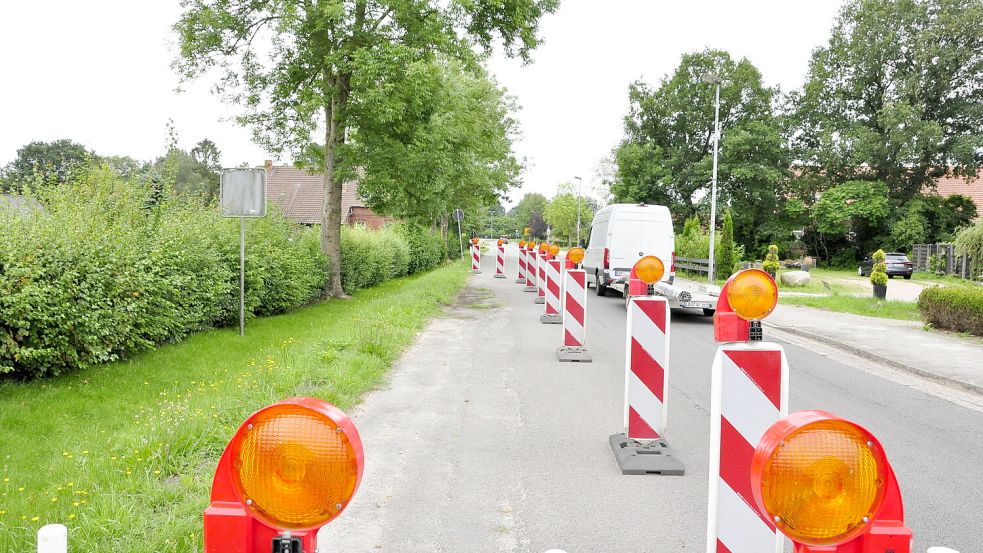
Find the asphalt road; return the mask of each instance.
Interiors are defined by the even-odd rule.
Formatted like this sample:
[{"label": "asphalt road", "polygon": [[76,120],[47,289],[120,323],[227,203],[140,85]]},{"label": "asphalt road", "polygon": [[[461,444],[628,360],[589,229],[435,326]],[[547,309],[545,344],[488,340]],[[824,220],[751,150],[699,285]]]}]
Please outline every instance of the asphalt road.
[{"label": "asphalt road", "polygon": [[[515,282],[515,245],[509,248],[507,279],[494,279],[494,257],[484,255],[481,274],[473,276],[461,303],[432,323],[393,371],[388,386],[369,395],[354,415],[366,449],[366,470],[360,491],[346,512],[321,532],[320,551],[467,552],[542,552],[555,547],[570,552],[680,552],[705,550],[709,423],[710,366],[715,350],[711,319],[694,313],[672,312],[668,440],[686,466],[686,476],[621,476],[607,442],[608,435],[622,431],[626,310],[620,297],[598,297],[589,289],[587,344],[595,359],[591,364],[557,363],[554,352],[560,341],[560,326],[540,324],[541,306]],[[983,553],[983,483],[983,397],[950,395],[942,389],[797,339],[788,343],[766,333],[766,339],[784,344],[790,365],[790,409],[824,409],[864,424],[881,439],[898,476],[904,496],[908,523],[915,531],[915,552],[941,544],[965,553]]]}]

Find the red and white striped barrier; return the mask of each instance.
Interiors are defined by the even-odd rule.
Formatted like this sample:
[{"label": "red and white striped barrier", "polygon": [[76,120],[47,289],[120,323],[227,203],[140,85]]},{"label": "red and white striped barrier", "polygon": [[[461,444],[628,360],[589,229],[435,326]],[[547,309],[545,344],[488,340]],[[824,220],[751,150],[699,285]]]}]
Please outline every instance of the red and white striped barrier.
[{"label": "red and white striped barrier", "polygon": [[771,425],[788,414],[788,364],[782,347],[772,342],[726,343],[719,347],[713,363],[711,386],[711,427],[707,553],[782,553],[784,539],[772,522],[758,512],[752,493],[750,471],[752,456],[761,438]]},{"label": "red and white striped barrier", "polygon": [[561,260],[555,258],[548,260],[545,264],[545,313],[540,317],[541,323],[548,324],[559,324],[562,322],[560,313],[561,283]]},{"label": "red and white striped barrier", "polygon": [[586,338],[586,314],[587,304],[586,271],[579,269],[568,269],[563,273],[562,302],[562,330],[563,340],[562,345],[557,351],[558,360],[562,362],[592,362],[591,357],[585,346]]},{"label": "red and white striped barrier", "polygon": [[521,245],[518,249],[517,262],[517,278],[515,282],[518,284],[525,284],[526,261],[525,250]]},{"label": "red and white striped barrier", "polygon": [[480,267],[480,244],[472,244],[471,250],[472,266],[472,273],[477,274],[481,274]]},{"label": "red and white striped barrier", "polygon": [[668,375],[670,324],[668,300],[660,295],[630,298],[627,315],[624,415],[624,433],[612,435],[610,441],[623,474],[644,474],[683,475],[685,469],[669,448],[665,436],[668,408]]},{"label": "red and white striped barrier", "polygon": [[504,272],[504,245],[500,243],[497,247],[496,264],[496,273],[493,278],[503,279],[507,277]]},{"label": "red and white striped barrier", "polygon": [[538,269],[538,251],[531,249],[526,252],[526,285],[525,292],[537,292],[537,288],[536,284]]},{"label": "red and white striped barrier", "polygon": [[545,304],[545,292],[546,264],[550,254],[546,253],[538,252],[536,259],[536,282],[537,296],[533,302],[537,304]]}]

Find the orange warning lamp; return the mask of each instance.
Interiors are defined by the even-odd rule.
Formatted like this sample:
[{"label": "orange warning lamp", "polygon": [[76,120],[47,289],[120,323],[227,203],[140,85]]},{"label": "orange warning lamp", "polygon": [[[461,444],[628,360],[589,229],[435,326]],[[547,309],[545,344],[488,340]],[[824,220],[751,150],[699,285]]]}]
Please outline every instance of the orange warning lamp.
[{"label": "orange warning lamp", "polygon": [[549,252],[551,255],[555,256],[559,253],[561,248],[557,245],[555,244],[551,246],[550,245]]},{"label": "orange warning lamp", "polygon": [[471,242],[472,242],[473,245],[478,245],[479,241],[479,239],[477,238],[472,238]]},{"label": "orange warning lamp", "polygon": [[[301,552],[315,552],[317,532],[322,526],[336,517],[347,507],[361,480],[364,458],[360,437],[351,420],[340,410],[321,400],[310,398],[290,398],[261,409],[247,418],[229,443],[219,462],[213,482],[211,501],[204,514],[204,553],[237,552],[261,552],[286,550]],[[278,549],[278,544],[288,549]]]},{"label": "orange warning lamp", "polygon": [[879,441],[862,426],[822,411],[802,411],[779,420],[762,437],[753,456],[751,467],[751,486],[758,510],[796,544],[796,553],[881,551],[910,552],[912,531],[904,525],[901,497],[896,478]]},{"label": "orange warning lamp", "polygon": [[518,244],[520,249],[524,249],[526,245],[526,241],[525,240],[521,240]]},{"label": "orange warning lamp", "polygon": [[580,264],[583,260],[585,256],[585,249],[578,247],[570,249],[567,253],[567,257],[572,263],[576,264]]},{"label": "orange warning lamp", "polygon": [[756,321],[767,317],[776,307],[778,300],[778,287],[771,275],[760,269],[749,269],[738,272],[727,285],[727,298],[731,308],[741,318],[747,321]]},{"label": "orange warning lamp", "polygon": [[502,245],[503,247],[503,240],[501,239],[500,238],[497,242],[497,246],[501,247]]},{"label": "orange warning lamp", "polygon": [[547,242],[543,242],[539,244],[539,250],[540,254],[544,254],[548,251],[549,246]]},{"label": "orange warning lamp", "polygon": [[665,272],[665,268],[663,262],[656,256],[649,255],[641,258],[634,264],[633,271],[638,279],[647,284],[654,284],[661,279]]}]

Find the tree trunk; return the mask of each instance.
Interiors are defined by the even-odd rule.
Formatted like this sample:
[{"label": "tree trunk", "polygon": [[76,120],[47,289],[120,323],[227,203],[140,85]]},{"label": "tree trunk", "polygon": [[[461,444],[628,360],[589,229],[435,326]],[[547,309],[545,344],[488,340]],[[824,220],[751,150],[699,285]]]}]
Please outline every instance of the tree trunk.
[{"label": "tree trunk", "polygon": [[323,178],[324,196],[321,231],[321,248],[329,260],[328,277],[326,295],[330,297],[339,298],[347,297],[341,285],[341,208],[342,182],[335,178],[335,149],[337,142],[337,106],[334,96],[330,103],[325,105],[326,130],[324,152],[325,161]]}]

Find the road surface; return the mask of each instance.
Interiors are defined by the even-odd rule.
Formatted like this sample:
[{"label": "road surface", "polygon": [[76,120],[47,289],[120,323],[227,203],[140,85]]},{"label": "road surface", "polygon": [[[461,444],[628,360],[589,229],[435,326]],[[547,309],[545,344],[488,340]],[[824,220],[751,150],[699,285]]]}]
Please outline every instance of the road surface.
[{"label": "road surface", "polygon": [[[431,324],[394,370],[389,385],[370,395],[354,415],[366,449],[366,473],[357,496],[344,514],[321,532],[320,551],[459,552],[542,552],[555,547],[573,553],[705,551],[709,423],[710,366],[715,350],[710,317],[674,311],[672,319],[668,439],[686,466],[686,476],[621,476],[606,439],[622,429],[624,372],[625,307],[620,297],[599,298],[589,289],[587,344],[595,359],[592,364],[557,363],[553,352],[560,342],[560,326],[540,324],[541,306],[515,282],[515,245],[508,248],[507,279],[494,279],[494,256],[484,255],[481,274],[473,276],[461,302]],[[791,365],[790,409],[822,408],[865,425],[881,439],[900,479],[909,525],[915,530],[915,551],[924,552],[929,545],[946,545],[964,553],[983,552],[983,484],[983,398],[945,389],[793,337],[765,335],[784,345]]]}]

